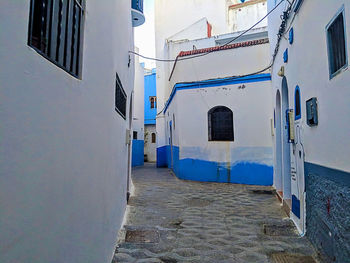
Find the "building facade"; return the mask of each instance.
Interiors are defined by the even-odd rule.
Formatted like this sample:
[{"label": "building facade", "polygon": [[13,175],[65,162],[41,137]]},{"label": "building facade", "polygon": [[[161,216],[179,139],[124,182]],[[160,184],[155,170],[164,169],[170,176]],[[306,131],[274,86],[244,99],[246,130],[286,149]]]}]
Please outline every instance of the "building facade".
[{"label": "building facade", "polygon": [[[350,6],[348,1],[337,0],[333,1],[310,1],[294,1],[292,7],[285,0],[269,17],[269,35],[271,46],[271,52],[276,58],[271,71],[276,129],[274,153],[274,184],[285,207],[302,235],[306,234],[315,246],[336,262],[348,262],[350,255],[349,221],[350,191],[350,146],[348,117],[350,113],[350,91],[348,87],[350,76],[348,69],[349,51]],[[269,11],[280,1],[268,0]],[[281,16],[284,11],[288,12],[282,17],[285,22],[281,27]]]},{"label": "building facade", "polygon": [[[218,17],[211,17],[211,12],[202,10],[202,14],[209,16],[188,24],[181,30],[170,35],[163,43],[158,43],[163,54],[159,56],[170,59],[177,58],[175,63],[157,65],[157,93],[160,101],[159,110],[162,114],[157,117],[157,130],[159,139],[157,146],[157,165],[171,167],[179,178],[191,180],[268,185],[273,185],[273,142],[271,124],[273,117],[271,94],[271,81],[269,72],[266,67],[270,64],[269,47],[266,27],[257,28],[241,37],[242,31],[233,32],[232,21],[235,21],[235,27],[244,30],[254,24],[257,10],[260,17],[266,15],[266,1],[252,1],[244,4],[235,2],[230,4],[226,1],[220,10],[215,10]],[[247,12],[248,18],[252,15],[251,23],[241,24],[237,16],[229,20],[231,11],[237,4],[242,14]],[[166,25],[169,18],[163,14],[160,20]],[[227,33],[214,36],[218,32]],[[209,11],[210,3],[206,3]],[[218,8],[220,4],[216,2]]]},{"label": "building facade", "polygon": [[157,101],[156,78],[156,70],[154,69],[149,71],[145,71],[144,82],[145,82],[144,89],[144,109],[145,119],[144,121],[145,125],[144,130],[145,128],[145,135],[144,137],[145,143],[144,147],[145,159],[148,162],[156,162],[156,148],[157,138],[156,127],[157,105]]},{"label": "building facade", "polygon": [[[0,263],[25,262],[111,262],[119,229],[123,219],[128,189],[128,179],[131,149],[128,137],[132,119],[130,114],[134,76],[134,60],[128,53],[133,47],[132,11],[130,1],[50,1],[30,0],[12,1],[6,0],[0,2],[0,41],[1,45],[0,54],[1,125],[0,152]],[[142,14],[140,5],[137,12]]]},{"label": "building facade", "polygon": [[[208,55],[178,62],[173,72],[171,83],[174,85],[164,110],[166,144],[158,148],[157,166],[167,166],[173,169],[176,175],[182,179],[202,181],[223,182],[260,185],[273,185],[273,157],[271,127],[271,121],[273,117],[270,75],[266,70],[259,74],[247,75],[252,72],[256,72],[264,68],[269,62],[269,44],[266,38],[259,38],[244,42],[238,42],[228,46],[222,50],[215,50],[216,47],[204,49],[199,49],[180,53],[180,58],[187,58],[211,50]],[[231,34],[226,36],[228,40],[233,38]],[[232,61],[240,61],[238,67]],[[235,77],[230,75],[235,69]],[[266,31],[262,31],[261,35],[266,35]],[[191,45],[196,41],[190,41]]]},{"label": "building facade", "polygon": [[[139,63],[139,59],[136,55],[135,60],[135,81],[133,95],[134,100],[133,103],[133,111],[132,134],[132,167],[141,166],[144,164],[144,114],[145,116],[144,109],[144,63]],[[138,52],[138,49],[135,50]]]}]

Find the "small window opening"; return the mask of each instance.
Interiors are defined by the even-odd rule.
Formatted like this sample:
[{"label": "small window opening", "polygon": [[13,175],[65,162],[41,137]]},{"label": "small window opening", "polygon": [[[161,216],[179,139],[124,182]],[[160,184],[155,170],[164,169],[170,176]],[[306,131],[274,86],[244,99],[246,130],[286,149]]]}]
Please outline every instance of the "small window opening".
[{"label": "small window opening", "polygon": [[300,119],[301,117],[301,113],[300,92],[299,86],[297,86],[295,92],[295,119]]},{"label": "small window opening", "polygon": [[327,36],[329,64],[330,78],[334,77],[340,70],[347,66],[346,42],[345,30],[344,19],[344,11],[343,9],[327,27]]},{"label": "small window opening", "polygon": [[223,106],[219,106],[211,109],[208,113],[208,133],[209,141],[234,141],[233,120],[233,115],[232,111],[228,108]]},{"label": "small window opening", "polygon": [[152,96],[151,98],[150,96],[150,105],[151,109],[153,109],[157,107],[156,104],[156,97]]},{"label": "small window opening", "polygon": [[124,90],[121,82],[117,73],[116,74],[116,82],[115,101],[115,109],[125,120],[126,118],[126,106],[127,96]]},{"label": "small window opening", "polygon": [[133,131],[133,139],[136,140],[137,140],[137,136],[138,132],[137,131]]},{"label": "small window opening", "polygon": [[152,133],[152,143],[156,143],[156,134],[154,133]]}]

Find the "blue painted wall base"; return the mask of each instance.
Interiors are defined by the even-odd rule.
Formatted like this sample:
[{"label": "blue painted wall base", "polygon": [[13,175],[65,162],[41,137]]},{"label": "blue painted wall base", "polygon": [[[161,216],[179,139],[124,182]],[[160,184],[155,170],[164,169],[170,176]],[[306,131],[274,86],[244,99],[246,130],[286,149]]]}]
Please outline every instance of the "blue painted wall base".
[{"label": "blue painted wall base", "polygon": [[171,146],[164,146],[157,149],[157,167],[167,167],[172,169],[178,178],[188,180],[207,182],[232,183],[240,184],[272,186],[273,182],[273,167],[268,165],[251,162],[226,163],[212,162],[204,160],[193,159],[189,158],[185,159],[179,159],[179,147],[175,146],[172,146],[173,154],[171,154]]},{"label": "blue painted wall base", "polygon": [[144,141],[142,140],[133,140],[132,143],[132,167],[140,166],[144,165]]}]

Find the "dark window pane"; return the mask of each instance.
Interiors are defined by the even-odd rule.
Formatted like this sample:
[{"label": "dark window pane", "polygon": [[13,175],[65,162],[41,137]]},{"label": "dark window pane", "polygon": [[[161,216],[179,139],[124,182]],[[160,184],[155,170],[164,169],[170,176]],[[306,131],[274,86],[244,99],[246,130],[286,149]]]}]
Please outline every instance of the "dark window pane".
[{"label": "dark window pane", "polygon": [[116,74],[116,83],[115,102],[115,109],[125,120],[126,118],[126,101],[127,97],[125,92],[123,88],[120,80],[118,74]]},{"label": "dark window pane", "polygon": [[31,6],[28,42],[29,45],[40,51],[39,53],[74,76],[78,77],[81,72],[81,45],[82,43],[81,38],[84,15],[84,0],[31,0]]},{"label": "dark window pane", "polygon": [[328,42],[330,70],[331,74],[334,74],[346,64],[346,56],[345,41],[344,24],[344,20],[343,13],[340,13],[327,30],[328,38]]},{"label": "dark window pane", "polygon": [[137,140],[137,131],[133,131],[133,139],[136,140]]},{"label": "dark window pane", "polygon": [[156,134],[154,133],[152,133],[152,143],[156,143]]},{"label": "dark window pane", "polygon": [[295,116],[300,116],[301,114],[301,110],[300,97],[300,93],[299,89],[296,89],[295,94]]},{"label": "dark window pane", "polygon": [[208,114],[209,140],[214,141],[233,141],[234,139],[233,126],[233,114],[231,110],[226,107],[220,106],[221,107],[216,107],[210,110]]}]

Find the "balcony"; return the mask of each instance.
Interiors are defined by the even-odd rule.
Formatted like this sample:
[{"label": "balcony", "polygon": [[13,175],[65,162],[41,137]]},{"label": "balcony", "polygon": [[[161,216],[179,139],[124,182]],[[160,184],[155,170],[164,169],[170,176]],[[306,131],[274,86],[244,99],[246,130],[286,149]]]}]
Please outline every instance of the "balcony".
[{"label": "balcony", "polygon": [[132,11],[132,19],[133,27],[136,27],[141,25],[145,22],[145,18],[143,12],[143,0],[132,0],[131,13]]}]

